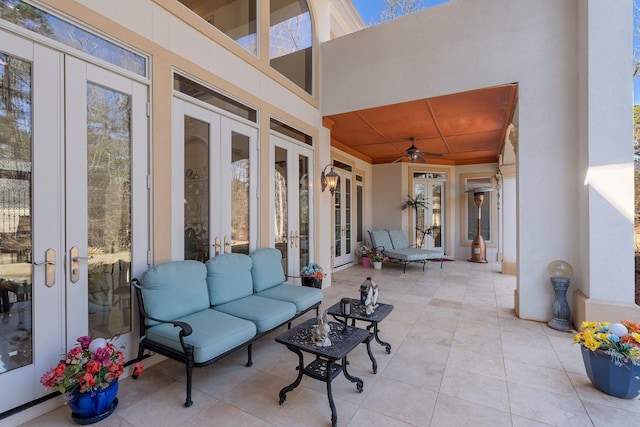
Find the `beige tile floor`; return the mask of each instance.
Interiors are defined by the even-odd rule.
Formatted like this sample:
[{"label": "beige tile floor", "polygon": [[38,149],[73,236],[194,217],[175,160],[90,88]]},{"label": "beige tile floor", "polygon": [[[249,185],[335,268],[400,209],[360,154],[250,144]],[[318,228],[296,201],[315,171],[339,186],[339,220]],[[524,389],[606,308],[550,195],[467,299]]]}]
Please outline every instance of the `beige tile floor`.
[{"label": "beige tile floor", "polygon": [[[380,271],[356,266],[336,273],[331,287],[325,289],[323,309],[345,296],[357,297],[359,284],[369,275],[380,285],[382,302],[393,304],[396,308],[380,325],[380,336],[392,345],[391,355],[374,343],[373,350],[378,363],[378,373],[374,376],[364,345],[360,346],[349,355],[350,373],[364,379],[364,392],[358,393],[354,385],[341,376],[332,383],[339,426],[357,427],[362,426],[505,426],[522,427],[545,426],[640,426],[640,399],[624,400],[608,396],[594,389],[586,376],[578,347],[572,344],[572,334],[553,331],[544,324],[515,318],[513,307],[514,277],[500,274],[496,265],[446,261],[443,270],[435,263],[429,264],[424,274],[418,266],[409,266],[405,275],[401,267],[386,263]],[[297,356],[273,340],[281,329],[254,344],[254,366],[245,368],[246,351],[241,351],[214,365],[194,370],[193,407],[183,408],[185,386],[183,366],[173,361],[165,361],[148,368],[138,380],[121,380],[118,409],[98,426],[330,426],[330,412],[324,383],[305,377],[301,385],[287,395],[287,401],[280,407],[277,393],[296,377]],[[27,427],[73,425],[68,407],[62,407],[21,425]]]}]

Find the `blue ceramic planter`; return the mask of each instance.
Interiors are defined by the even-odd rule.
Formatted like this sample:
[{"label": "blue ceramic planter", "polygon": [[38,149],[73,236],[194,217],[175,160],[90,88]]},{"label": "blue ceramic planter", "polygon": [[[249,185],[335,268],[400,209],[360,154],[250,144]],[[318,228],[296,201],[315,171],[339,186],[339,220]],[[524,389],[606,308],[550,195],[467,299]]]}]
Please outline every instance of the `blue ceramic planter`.
[{"label": "blue ceramic planter", "polygon": [[581,346],[582,355],[587,375],[595,387],[599,390],[607,394],[624,399],[628,399],[636,397],[640,394],[640,366],[636,366],[630,363],[624,364],[621,366],[616,366],[611,357],[600,350],[593,351]]},{"label": "blue ceramic planter", "polygon": [[110,383],[109,387],[97,391],[92,393],[81,393],[77,392],[72,394],[69,398],[69,405],[72,411],[72,417],[78,424],[89,424],[94,423],[103,419],[110,415],[115,409],[117,403],[118,379]]}]

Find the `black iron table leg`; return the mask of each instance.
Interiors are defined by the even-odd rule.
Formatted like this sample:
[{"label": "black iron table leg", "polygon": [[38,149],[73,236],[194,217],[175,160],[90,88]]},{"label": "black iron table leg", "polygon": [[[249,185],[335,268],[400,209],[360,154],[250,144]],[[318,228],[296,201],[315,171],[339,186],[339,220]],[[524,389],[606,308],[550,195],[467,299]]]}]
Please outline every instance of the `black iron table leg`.
[{"label": "black iron table leg", "polygon": [[378,333],[379,331],[378,326],[378,322],[374,322],[374,336],[376,341],[381,345],[385,347],[387,353],[390,354],[391,350],[391,346],[388,342],[383,342],[379,337]]},{"label": "black iron table leg", "polygon": [[326,372],[327,376],[326,381],[327,393],[330,407],[331,411],[331,417],[332,427],[336,427],[337,423],[337,411],[334,403],[331,384],[332,380],[330,374],[332,372],[334,361],[329,359],[327,362],[327,368]]},{"label": "black iron table leg", "polygon": [[304,369],[304,365],[303,356],[301,351],[295,348],[286,347],[291,351],[297,354],[299,358],[298,375],[294,382],[287,386],[281,389],[279,393],[279,404],[282,405],[286,400],[286,394],[291,391],[295,389],[300,383],[302,378]]},{"label": "black iron table leg", "polygon": [[348,362],[346,356],[342,359],[342,370],[345,377],[346,378],[353,383],[356,383],[357,390],[361,393],[363,390],[363,380],[348,373],[347,368]]}]

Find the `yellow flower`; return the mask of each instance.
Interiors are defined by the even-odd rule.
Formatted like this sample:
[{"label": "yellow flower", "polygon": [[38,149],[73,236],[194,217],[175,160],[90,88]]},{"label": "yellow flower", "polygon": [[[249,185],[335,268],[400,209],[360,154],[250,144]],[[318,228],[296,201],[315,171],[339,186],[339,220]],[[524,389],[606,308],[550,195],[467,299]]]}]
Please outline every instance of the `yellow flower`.
[{"label": "yellow flower", "polygon": [[584,321],[581,324],[581,328],[582,330],[589,329],[594,329],[596,326],[596,322],[592,322]]},{"label": "yellow flower", "polygon": [[597,340],[593,339],[592,339],[585,340],[584,345],[584,346],[588,348],[589,350],[594,351],[600,347],[600,343]]}]

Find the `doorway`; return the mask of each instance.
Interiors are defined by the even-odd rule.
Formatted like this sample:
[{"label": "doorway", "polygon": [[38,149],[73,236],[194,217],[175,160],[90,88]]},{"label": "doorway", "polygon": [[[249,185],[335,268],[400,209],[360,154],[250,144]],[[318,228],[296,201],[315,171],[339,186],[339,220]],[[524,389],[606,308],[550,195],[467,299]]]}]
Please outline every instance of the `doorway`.
[{"label": "doorway", "polygon": [[114,338],[114,345],[122,345],[127,360],[136,352],[130,278],[147,268],[148,236],[147,143],[148,139],[147,86],[117,73],[6,32],[0,32],[1,114],[3,126],[0,138],[0,288],[2,315],[0,350],[0,413],[48,394],[39,380],[81,336]]}]

